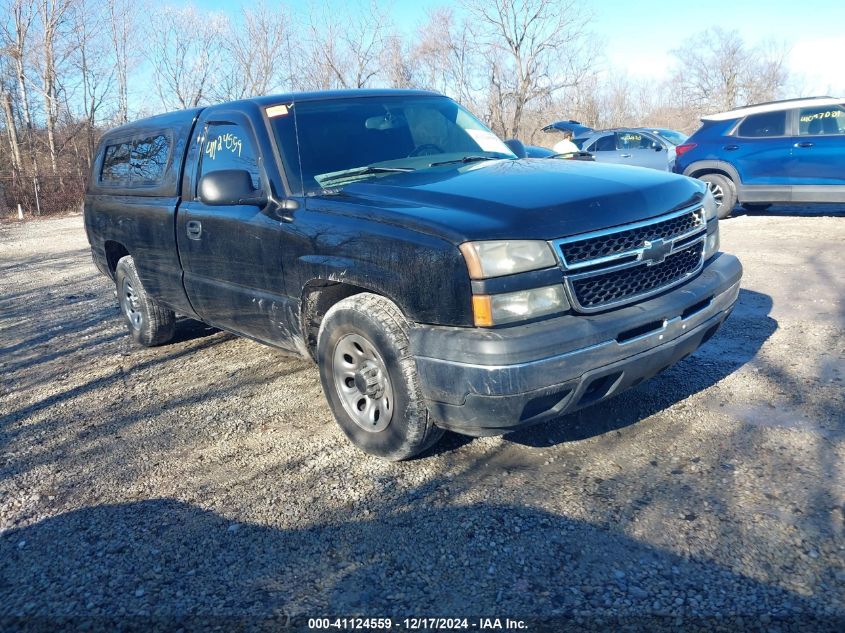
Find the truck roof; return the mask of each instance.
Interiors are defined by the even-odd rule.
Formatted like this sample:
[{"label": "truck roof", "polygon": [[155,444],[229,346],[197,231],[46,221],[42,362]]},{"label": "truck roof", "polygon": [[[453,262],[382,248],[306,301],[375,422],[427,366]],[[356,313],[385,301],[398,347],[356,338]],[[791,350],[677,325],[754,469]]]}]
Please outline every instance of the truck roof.
[{"label": "truck roof", "polygon": [[130,122],[109,130],[102,137],[118,137],[130,132],[134,135],[147,128],[151,129],[180,128],[186,124],[190,125],[204,108],[190,108],[192,109],[179,110],[152,116]]},{"label": "truck roof", "polygon": [[349,89],[345,90],[336,90],[284,93],[249,98],[201,107],[173,111],[135,120],[107,131],[103,136],[111,138],[121,136],[125,133],[130,132],[135,135],[144,128],[156,129],[180,127],[186,124],[191,124],[204,109],[224,105],[236,105],[240,103],[253,103],[261,107],[294,101],[313,101],[330,100],[357,97],[412,96],[444,96],[437,92],[424,90],[400,89]]},{"label": "truck roof", "polygon": [[337,90],[302,92],[279,94],[256,97],[246,100],[255,102],[260,106],[266,106],[288,101],[314,101],[329,100],[358,97],[410,96],[443,96],[439,93],[425,90],[401,89],[349,89],[345,90]]}]

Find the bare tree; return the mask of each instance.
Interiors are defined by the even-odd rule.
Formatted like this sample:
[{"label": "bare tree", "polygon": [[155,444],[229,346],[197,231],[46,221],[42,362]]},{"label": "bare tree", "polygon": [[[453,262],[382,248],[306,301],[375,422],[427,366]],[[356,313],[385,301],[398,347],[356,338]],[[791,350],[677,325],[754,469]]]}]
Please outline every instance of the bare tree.
[{"label": "bare tree", "polygon": [[108,19],[107,24],[107,29],[111,43],[116,78],[118,107],[116,119],[119,125],[129,121],[128,109],[128,96],[129,74],[135,63],[135,57],[133,53],[137,40],[136,34],[138,26],[136,3],[131,0],[106,0],[105,7]]},{"label": "bare tree", "polygon": [[27,145],[29,152],[33,178],[38,178],[38,167],[35,151],[35,140],[25,65],[29,50],[29,33],[36,15],[32,0],[9,0],[4,9],[10,20],[4,23],[2,33],[5,52],[13,61],[17,95],[22,120],[24,125]]},{"label": "bare tree", "polygon": [[491,86],[489,107],[498,131],[504,135],[518,137],[523,131],[521,125],[525,108],[536,102],[550,99],[561,89],[576,85],[593,71],[593,57],[587,30],[588,19],[575,0],[465,0],[466,9],[479,25],[481,42],[487,62],[487,75]]},{"label": "bare tree", "polygon": [[390,23],[387,13],[375,0],[371,0],[369,4],[348,4],[343,11],[327,14],[325,10],[318,16],[312,7],[305,30],[309,35],[300,56],[304,63],[298,70],[294,85],[299,89],[363,88],[371,85],[383,72],[382,64],[385,58],[385,49],[389,41]]},{"label": "bare tree", "polygon": [[[96,0],[86,0],[74,5],[71,12],[72,35],[75,46],[72,66],[80,84],[82,120],[75,125],[75,131],[84,130],[85,142],[84,160],[87,173],[93,161],[97,136],[98,116],[112,94],[112,87],[116,70],[113,58],[109,56],[111,42],[107,36],[110,16]],[[67,103],[66,109],[70,115],[73,109]]]},{"label": "bare tree", "polygon": [[58,175],[56,136],[55,130],[58,117],[57,78],[57,49],[59,45],[60,29],[65,23],[71,4],[73,0],[39,0],[38,10],[42,37],[40,55],[41,84],[44,101],[45,119],[51,168],[54,175]]},{"label": "bare tree", "polygon": [[208,101],[212,82],[217,75],[220,59],[217,53],[222,39],[228,31],[226,18],[219,14],[200,12],[193,4],[181,8],[167,7],[153,14],[148,33],[148,56],[154,72],[154,82],[163,107],[170,109],[195,107]]},{"label": "bare tree", "polygon": [[471,24],[466,21],[458,22],[452,9],[447,7],[438,7],[428,13],[427,20],[418,30],[411,54],[417,80],[421,86],[442,92],[468,107],[473,108],[477,103],[478,88],[473,85],[473,79],[477,79],[480,61],[479,54]]},{"label": "bare tree", "polygon": [[700,112],[729,110],[745,104],[768,100],[775,98],[787,82],[788,76],[785,61],[785,49],[772,46],[749,48],[737,31],[725,31],[717,26],[688,39],[686,45],[672,52],[678,60],[674,83],[682,93],[680,97]]},{"label": "bare tree", "polygon": [[290,80],[289,56],[291,43],[290,36],[291,27],[284,11],[270,10],[263,1],[242,10],[242,23],[239,29],[231,29],[221,41],[221,48],[226,58],[222,66],[218,81],[209,89],[216,99],[231,100],[266,94],[289,84]]},{"label": "bare tree", "polygon": [[400,36],[394,34],[385,38],[385,44],[382,50],[382,65],[387,85],[392,88],[410,88],[415,87],[415,80],[413,62],[409,44]]}]

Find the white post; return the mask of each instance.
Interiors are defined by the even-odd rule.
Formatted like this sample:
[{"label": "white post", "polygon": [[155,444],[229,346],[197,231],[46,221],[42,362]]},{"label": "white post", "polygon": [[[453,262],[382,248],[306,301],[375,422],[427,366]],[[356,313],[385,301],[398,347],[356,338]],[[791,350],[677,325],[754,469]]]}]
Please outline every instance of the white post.
[{"label": "white post", "polygon": [[18,203],[17,206],[18,214],[18,218],[19,220],[23,220],[24,218],[24,216],[22,208],[20,203]]}]

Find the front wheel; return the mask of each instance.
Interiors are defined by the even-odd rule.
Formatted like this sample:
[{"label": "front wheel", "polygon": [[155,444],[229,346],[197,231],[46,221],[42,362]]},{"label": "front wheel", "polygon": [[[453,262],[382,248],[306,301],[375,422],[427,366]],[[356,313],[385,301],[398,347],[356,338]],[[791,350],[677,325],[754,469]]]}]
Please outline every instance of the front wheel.
[{"label": "front wheel", "polygon": [[410,352],[407,321],[397,306],[383,297],[368,292],[345,298],[329,309],[322,321],[318,335],[317,356],[323,390],[337,423],[352,443],[365,452],[392,461],[407,459],[432,446],[444,432],[435,426],[426,408],[419,383],[414,359]]},{"label": "front wheel", "polygon": [[712,173],[700,176],[699,179],[706,183],[716,203],[717,207],[718,218],[723,219],[729,216],[733,210],[737,200],[735,187],[732,181],[727,177],[721,174]]}]

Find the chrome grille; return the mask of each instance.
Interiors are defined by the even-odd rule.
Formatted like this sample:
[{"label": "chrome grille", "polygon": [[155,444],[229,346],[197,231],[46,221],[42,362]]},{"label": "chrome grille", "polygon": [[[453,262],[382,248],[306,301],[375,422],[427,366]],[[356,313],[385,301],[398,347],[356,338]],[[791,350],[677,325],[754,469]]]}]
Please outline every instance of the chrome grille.
[{"label": "chrome grille", "polygon": [[631,303],[658,293],[680,283],[698,273],[702,267],[706,226],[701,206],[679,211],[647,221],[557,240],[553,242],[564,271],[564,281],[573,307],[580,312],[595,312]]},{"label": "chrome grille", "polygon": [[663,288],[685,277],[699,267],[703,249],[703,242],[699,241],[690,247],[668,256],[663,263],[650,266],[643,265],[624,269],[608,273],[590,276],[573,281],[572,288],[580,306],[587,308],[609,304],[633,296],[638,296],[658,288]]},{"label": "chrome grille", "polygon": [[613,232],[605,232],[580,239],[576,238],[572,241],[566,241],[561,244],[561,254],[566,266],[571,268],[575,265],[621,254],[642,247],[645,242],[659,239],[672,240],[697,230],[704,226],[702,209],[695,209],[670,218],[646,224],[642,223],[629,228]]}]

